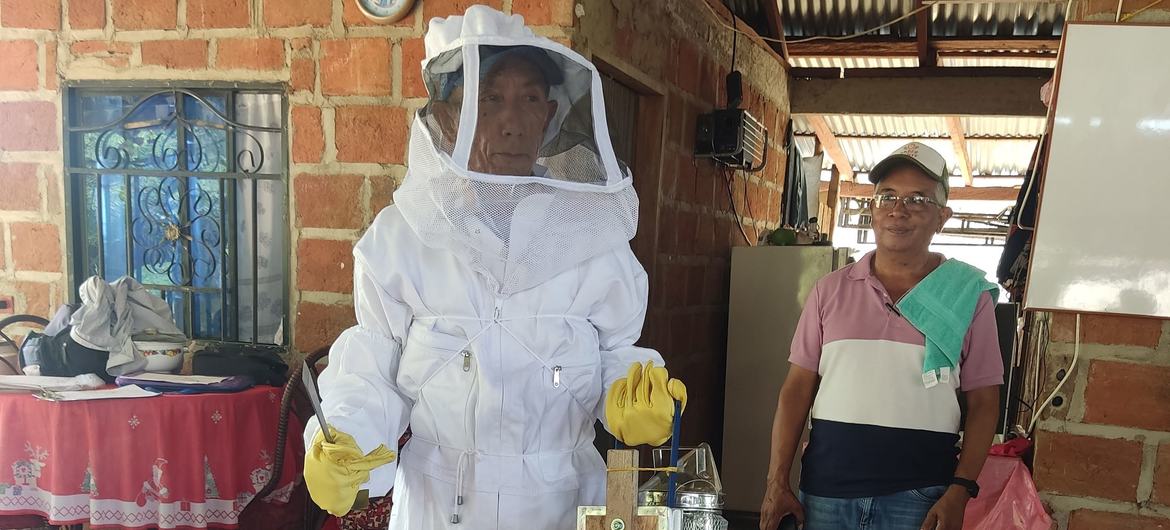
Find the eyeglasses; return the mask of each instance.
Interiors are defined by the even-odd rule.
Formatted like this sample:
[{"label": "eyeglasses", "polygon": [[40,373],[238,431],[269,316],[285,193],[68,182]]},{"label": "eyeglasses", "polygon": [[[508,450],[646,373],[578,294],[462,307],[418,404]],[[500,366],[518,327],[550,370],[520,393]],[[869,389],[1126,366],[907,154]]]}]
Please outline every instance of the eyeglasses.
[{"label": "eyeglasses", "polygon": [[876,210],[892,210],[895,206],[897,202],[901,202],[907,211],[916,213],[925,211],[929,205],[942,206],[936,201],[928,197],[920,195],[912,195],[904,197],[899,197],[892,194],[882,194],[873,197],[873,205]]}]

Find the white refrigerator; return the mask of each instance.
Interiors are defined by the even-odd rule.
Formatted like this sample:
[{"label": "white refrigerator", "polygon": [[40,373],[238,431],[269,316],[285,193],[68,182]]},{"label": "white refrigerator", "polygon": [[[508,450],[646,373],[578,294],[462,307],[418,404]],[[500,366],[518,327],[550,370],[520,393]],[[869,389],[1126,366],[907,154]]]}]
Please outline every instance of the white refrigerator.
[{"label": "white refrigerator", "polygon": [[[732,252],[725,390],[722,462],[719,467],[725,494],[725,510],[758,512],[763,497],[770,450],[771,429],[779,391],[788,371],[789,348],[804,303],[817,279],[845,265],[849,250],[824,246],[736,247]],[[793,468],[793,484],[799,473],[799,450]]]}]

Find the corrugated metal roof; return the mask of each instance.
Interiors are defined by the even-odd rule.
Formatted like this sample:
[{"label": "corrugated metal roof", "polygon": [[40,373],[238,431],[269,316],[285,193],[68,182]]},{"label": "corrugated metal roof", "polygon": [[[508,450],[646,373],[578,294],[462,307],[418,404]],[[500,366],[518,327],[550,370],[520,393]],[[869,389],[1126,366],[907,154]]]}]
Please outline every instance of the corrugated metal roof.
[{"label": "corrugated metal roof", "polygon": [[1047,36],[1059,35],[1064,23],[1064,2],[1049,2],[1028,1],[1022,2],[950,3],[935,4],[931,11],[931,36],[997,36],[1001,37],[1042,35]]},{"label": "corrugated metal roof", "polygon": [[978,116],[976,117],[961,117],[965,135],[969,138],[987,137],[1037,138],[1045,131],[1045,117],[1012,117]]},{"label": "corrugated metal roof", "polygon": [[792,56],[789,61],[791,66],[799,68],[911,68],[919,66],[918,57],[826,57],[804,56]]},{"label": "corrugated metal roof", "polygon": [[[955,175],[961,175],[945,119],[937,116],[907,116],[825,115],[825,119],[853,168],[857,172],[866,173],[883,158],[906,142],[919,141],[939,151],[947,160]],[[1037,140],[1044,128],[1044,119],[1036,117],[997,117],[981,116],[961,118],[967,142],[968,159],[974,176],[985,175],[1004,176],[1024,174],[1028,168]],[[802,154],[812,154],[814,147],[814,134],[806,116],[797,114],[794,118],[794,128]],[[827,156],[824,166],[827,170],[833,164]]]},{"label": "corrugated metal roof", "polygon": [[[1026,174],[1037,141],[1029,139],[996,140],[968,139],[967,144],[968,158],[974,176],[1013,176]],[[839,138],[838,141],[855,172],[866,173],[889,154],[909,141],[919,141],[938,151],[946,160],[954,176],[961,175],[952,143],[949,138],[911,138],[903,139],[881,138]],[[813,136],[797,136],[798,147],[804,155],[812,154],[814,147]],[[824,166],[827,170],[833,164],[827,156]]]},{"label": "corrugated metal roof", "polygon": [[[944,137],[949,135],[944,118],[933,116],[877,115],[829,115],[823,116],[833,134],[841,136],[887,136],[911,138],[928,137]],[[798,115],[793,119],[796,132],[812,132],[811,126],[803,115]]]},{"label": "corrugated metal roof", "polygon": [[[930,32],[932,37],[973,37],[990,36],[1009,37],[1032,36],[1056,36],[1060,34],[1064,21],[1064,2],[1031,0],[1018,2],[991,1],[987,2],[937,3],[930,10]],[[854,34],[886,23],[914,10],[914,0],[782,0],[780,4],[782,20],[787,37],[791,39],[812,36],[837,36]],[[872,34],[907,38],[916,36],[916,26],[913,16]]]},{"label": "corrugated metal roof", "polygon": [[967,56],[953,56],[941,55],[938,60],[938,65],[946,67],[1015,67],[1038,68],[1055,68],[1056,64],[1055,54],[1050,58],[1028,57],[989,57]]}]

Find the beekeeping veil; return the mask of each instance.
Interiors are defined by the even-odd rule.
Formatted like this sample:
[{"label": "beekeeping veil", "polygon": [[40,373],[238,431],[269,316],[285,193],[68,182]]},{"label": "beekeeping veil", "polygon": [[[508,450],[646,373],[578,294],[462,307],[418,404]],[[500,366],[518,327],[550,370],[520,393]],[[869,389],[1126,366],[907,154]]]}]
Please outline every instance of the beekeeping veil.
[{"label": "beekeeping veil", "polygon": [[500,294],[509,294],[530,288],[580,263],[628,243],[636,231],[638,206],[629,170],[615,158],[607,130],[600,78],[594,66],[574,51],[548,39],[535,36],[518,15],[509,16],[484,6],[471,6],[464,15],[432,19],[425,40],[426,56],[421,67],[429,96],[426,106],[419,110],[412,125],[406,178],[394,195],[395,203],[408,223],[426,245],[450,250],[488,277]]}]

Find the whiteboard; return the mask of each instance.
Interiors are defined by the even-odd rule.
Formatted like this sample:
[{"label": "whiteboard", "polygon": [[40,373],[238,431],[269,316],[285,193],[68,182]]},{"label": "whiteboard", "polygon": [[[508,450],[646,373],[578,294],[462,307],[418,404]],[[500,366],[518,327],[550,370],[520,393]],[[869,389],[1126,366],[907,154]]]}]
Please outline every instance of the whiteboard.
[{"label": "whiteboard", "polygon": [[1058,80],[1046,173],[1041,195],[1025,303],[1026,309],[1109,313],[1170,318],[1170,73],[1165,54],[1170,48],[1170,27],[1075,24],[1068,26]]}]

